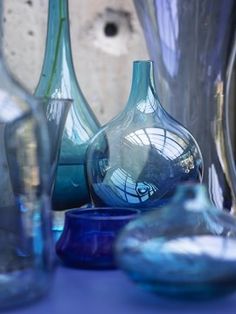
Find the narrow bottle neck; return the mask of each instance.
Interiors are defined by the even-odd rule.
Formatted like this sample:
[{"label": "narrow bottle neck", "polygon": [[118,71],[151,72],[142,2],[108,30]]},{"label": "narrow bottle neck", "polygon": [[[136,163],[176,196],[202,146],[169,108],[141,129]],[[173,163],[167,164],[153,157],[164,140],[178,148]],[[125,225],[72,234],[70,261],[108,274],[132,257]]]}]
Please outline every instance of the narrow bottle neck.
[{"label": "narrow bottle neck", "polygon": [[156,89],[155,86],[154,75],[153,62],[151,61],[135,61],[133,64],[133,74],[132,81],[131,90],[128,103],[128,106],[132,106],[148,99],[151,100],[157,99]]},{"label": "narrow bottle neck", "polygon": [[69,24],[69,17],[68,4],[68,0],[59,0],[57,1],[53,0],[49,0],[48,15],[48,26],[47,41],[47,45],[52,48],[55,49],[59,39],[63,41],[65,38],[68,42],[69,37],[70,39]]},{"label": "narrow bottle neck", "polygon": [[71,50],[70,32],[69,23],[69,19],[68,0],[49,0],[48,15],[48,20],[47,37],[43,68],[43,72],[52,73],[56,71],[62,71],[66,64],[73,72],[73,64]]},{"label": "narrow bottle neck", "polygon": [[185,202],[185,209],[192,211],[203,211],[211,206],[211,204],[209,200],[206,188],[201,184],[191,183],[187,183],[178,187],[175,195],[173,198],[172,203],[177,203],[177,204]]}]

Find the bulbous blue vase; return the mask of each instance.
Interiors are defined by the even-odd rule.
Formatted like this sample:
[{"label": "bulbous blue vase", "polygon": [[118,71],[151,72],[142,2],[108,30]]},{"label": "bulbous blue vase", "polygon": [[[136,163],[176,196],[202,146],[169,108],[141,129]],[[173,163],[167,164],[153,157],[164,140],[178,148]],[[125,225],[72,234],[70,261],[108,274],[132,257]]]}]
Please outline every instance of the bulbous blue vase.
[{"label": "bulbous blue vase", "polygon": [[209,201],[205,187],[199,184],[186,184],[179,187],[176,194],[166,207],[144,214],[139,218],[126,225],[116,243],[116,259],[119,266],[137,283],[146,289],[161,295],[169,297],[192,299],[204,299],[228,294],[236,290],[236,219],[226,212],[216,208]]},{"label": "bulbous blue vase", "polygon": [[154,81],[152,61],[135,61],[133,67],[133,78],[130,96],[126,107],[124,111],[99,131],[91,141],[87,151],[87,162],[86,166],[89,185],[93,202],[98,206],[137,207],[144,210],[161,205],[169,200],[178,184],[187,181],[200,181],[202,177],[203,163],[200,149],[191,134],[165,111],[159,102]]}]

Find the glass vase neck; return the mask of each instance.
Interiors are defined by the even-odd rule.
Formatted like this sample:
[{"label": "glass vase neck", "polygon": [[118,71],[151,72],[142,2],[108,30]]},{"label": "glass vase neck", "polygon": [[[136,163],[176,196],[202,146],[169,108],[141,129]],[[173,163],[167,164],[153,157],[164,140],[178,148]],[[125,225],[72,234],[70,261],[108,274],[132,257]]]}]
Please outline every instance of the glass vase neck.
[{"label": "glass vase neck", "polygon": [[185,202],[185,209],[192,211],[201,211],[211,206],[205,186],[199,183],[200,184],[192,183],[185,183],[187,184],[183,184],[177,188],[176,194],[174,198],[173,199],[173,203],[181,203]]},{"label": "glass vase neck", "polygon": [[69,32],[69,15],[68,4],[68,0],[61,0],[57,1],[53,0],[49,0],[48,13],[48,33],[47,44],[48,44],[53,41],[51,39],[55,37],[56,39],[55,32],[60,34],[59,35],[63,34],[64,36],[69,37],[70,33]]},{"label": "glass vase neck", "polygon": [[[69,18],[68,0],[49,0],[48,15],[48,25],[45,54],[44,59],[41,77],[46,73],[50,75],[50,78],[49,82],[53,82],[54,77],[62,77],[69,73],[71,79],[77,80],[76,79],[72,58],[70,35]],[[51,96],[51,85],[47,84],[45,87],[45,95]],[[43,89],[39,85],[36,89],[36,96],[38,89]],[[63,96],[69,98],[72,96],[69,93],[68,95]],[[60,98],[60,95],[56,95],[56,96]]]},{"label": "glass vase neck", "polygon": [[146,101],[152,101],[154,100],[160,104],[158,98],[156,91],[154,76],[154,71],[153,62],[148,60],[149,61],[134,61],[133,64],[133,73],[131,89],[127,107],[132,107],[137,105],[141,102]]}]

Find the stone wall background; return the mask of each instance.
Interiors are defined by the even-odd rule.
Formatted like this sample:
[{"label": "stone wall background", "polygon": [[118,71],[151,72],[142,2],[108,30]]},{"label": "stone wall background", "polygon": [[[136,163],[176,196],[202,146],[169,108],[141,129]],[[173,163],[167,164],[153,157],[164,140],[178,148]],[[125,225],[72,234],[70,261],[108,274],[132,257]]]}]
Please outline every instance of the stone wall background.
[{"label": "stone wall background", "polygon": [[[126,103],[130,88],[132,69],[132,61],[139,59],[148,59],[148,55],[143,34],[134,8],[132,0],[69,0],[72,48],[75,68],[80,86],[91,107],[102,124],[108,121],[123,109]],[[4,11],[5,25],[4,35],[6,60],[11,71],[26,88],[33,92],[37,84],[43,60],[47,26],[47,18],[48,0],[4,0],[5,7]]]}]

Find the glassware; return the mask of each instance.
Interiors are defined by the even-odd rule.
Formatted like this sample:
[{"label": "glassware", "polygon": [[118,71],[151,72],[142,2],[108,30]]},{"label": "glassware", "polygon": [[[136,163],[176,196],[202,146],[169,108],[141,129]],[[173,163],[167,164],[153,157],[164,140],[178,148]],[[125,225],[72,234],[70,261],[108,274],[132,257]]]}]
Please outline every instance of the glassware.
[{"label": "glassware", "polygon": [[[39,97],[60,98],[68,98],[73,99],[73,104],[68,114],[63,136],[53,199],[53,210],[62,210],[77,207],[89,202],[89,196],[85,174],[84,165],[85,154],[89,139],[98,131],[99,125],[87,103],[79,87],[73,65],[69,29],[69,23],[68,0],[49,0],[48,29],[44,61],[41,74],[38,85],[34,94]],[[63,227],[63,219],[60,226]]]},{"label": "glassware", "polygon": [[[49,289],[51,285],[51,279],[54,261],[53,246],[51,230],[51,214],[49,198],[49,182],[48,178],[49,168],[49,146],[47,128],[40,106],[34,98],[26,93],[24,89],[18,85],[9,74],[5,66],[2,55],[1,42],[0,43],[0,146],[0,173],[1,177],[0,184],[1,193],[0,200],[0,309],[30,302],[44,295]],[[0,1],[0,16],[2,16],[2,1]],[[2,29],[0,25],[0,38],[2,38]]]},{"label": "glassware", "polygon": [[67,116],[70,108],[73,102],[71,99],[58,99],[48,98],[46,99],[42,99],[43,109],[47,123],[48,130],[50,143],[51,152],[50,157],[50,180],[51,197],[53,192],[55,180],[55,176],[58,164],[58,159],[60,151],[61,141],[64,128]]},{"label": "glassware", "polygon": [[139,214],[139,211],[135,209],[119,208],[88,208],[84,209],[76,209],[67,211],[65,215],[65,226],[62,234],[56,245],[56,250],[57,254],[66,265],[76,267],[98,269],[108,269],[115,268],[113,252],[113,245],[118,233],[128,222]]},{"label": "glassware", "polygon": [[164,208],[150,212],[131,222],[125,227],[120,235],[116,244],[116,259],[119,266],[137,283],[146,289],[164,296],[192,299],[204,299],[228,294],[236,290],[236,219],[226,212],[216,208],[209,201],[206,188],[198,183],[179,186],[176,194],[171,202]]},{"label": "glassware", "polygon": [[231,103],[229,94],[234,62],[236,51],[235,29],[236,19],[236,2],[232,0],[217,0],[213,1],[203,0],[199,1],[179,0],[155,0],[151,1],[141,0],[133,0],[142,25],[151,57],[158,66],[158,71],[155,72],[158,89],[158,95],[170,114],[188,128],[200,145],[204,162],[204,174],[203,181],[208,187],[210,198],[218,208],[236,211],[236,180],[235,159],[232,151],[231,136],[229,128],[229,121],[235,107],[235,103]]},{"label": "glassware", "polygon": [[143,210],[158,206],[168,201],[177,185],[182,182],[189,180],[199,182],[202,176],[203,163],[200,151],[196,142],[189,132],[166,112],[160,104],[156,91],[153,74],[153,61],[135,61],[133,67],[133,78],[131,90],[128,102],[124,111],[99,131],[91,141],[87,153],[87,174],[92,198],[96,206],[137,207]]},{"label": "glassware", "polygon": [[[53,193],[55,185],[55,180],[56,172],[58,168],[58,160],[60,151],[61,143],[62,136],[67,116],[73,102],[72,100],[68,99],[58,99],[48,98],[46,99],[42,99],[43,109],[47,123],[50,142],[51,153],[50,156],[50,167],[49,178],[51,201],[52,199]],[[62,223],[64,220],[64,216],[58,216],[54,210],[53,215],[53,223],[52,227],[54,240],[56,241],[60,235],[62,231]],[[60,193],[64,193],[63,191]]]}]

